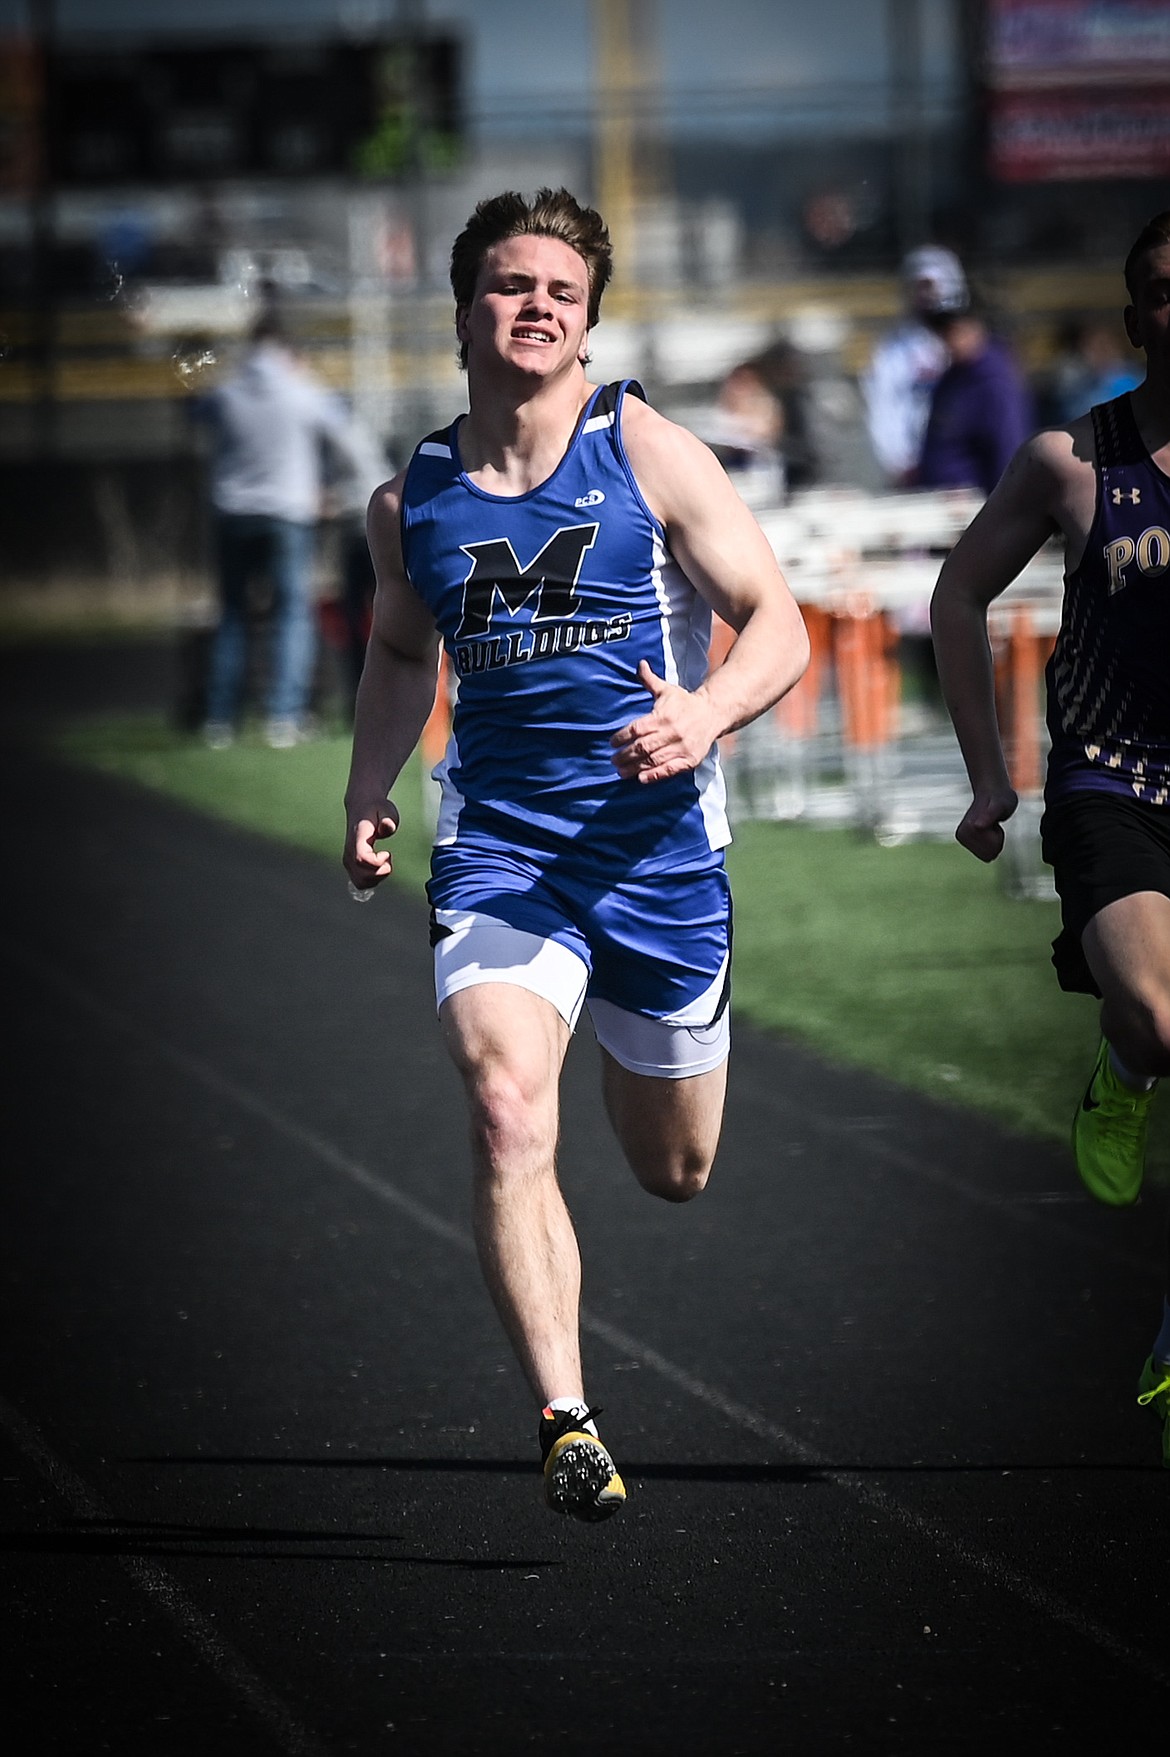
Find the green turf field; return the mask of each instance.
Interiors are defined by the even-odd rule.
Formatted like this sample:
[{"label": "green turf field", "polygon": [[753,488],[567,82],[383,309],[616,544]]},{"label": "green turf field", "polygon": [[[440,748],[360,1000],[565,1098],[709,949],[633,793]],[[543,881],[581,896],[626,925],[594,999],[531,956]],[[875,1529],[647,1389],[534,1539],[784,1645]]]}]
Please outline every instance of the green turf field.
[{"label": "green turf field", "polygon": [[[326,856],[337,863],[339,887],[345,887],[340,862],[345,824],[342,801],[349,760],[349,735],[320,738],[286,751],[271,751],[256,733],[247,734],[228,750],[210,752],[199,739],[177,731],[157,720],[112,717],[75,726],[57,735],[55,745],[61,753],[168,794],[190,806]],[[404,823],[394,842],[394,861],[400,879],[421,889],[428,870],[431,829],[424,815],[435,791],[415,759],[396,792]]]},{"label": "green turf field", "polygon": [[[921,842],[886,849],[852,832],[755,821],[738,825],[728,860],[736,898],[735,998],[737,1015],[803,1042],[834,1059],[865,1066],[946,1101],[979,1108],[1022,1130],[1063,1140],[1096,1051],[1096,1008],[1091,999],[1061,995],[1047,960],[1059,917],[1054,903],[1015,901],[1004,895],[997,869],[981,866],[954,844]],[[341,799],[348,762],[348,737],[329,737],[280,753],[248,740],[216,753],[157,722],[118,718],[74,728],[57,740],[63,753],[169,794],[194,807],[339,860],[343,829]],[[404,821],[393,848],[400,883],[420,888],[425,878],[433,788],[415,761],[394,793]],[[1170,1175],[1170,1106],[1155,1116],[1149,1168],[1159,1182]]]}]

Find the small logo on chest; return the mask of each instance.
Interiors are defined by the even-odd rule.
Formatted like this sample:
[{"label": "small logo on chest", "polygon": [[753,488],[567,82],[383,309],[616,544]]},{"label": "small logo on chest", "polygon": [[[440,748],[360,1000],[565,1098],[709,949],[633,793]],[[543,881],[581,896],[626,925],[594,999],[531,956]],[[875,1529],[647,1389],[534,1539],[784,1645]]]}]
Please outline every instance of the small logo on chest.
[{"label": "small logo on chest", "polygon": [[605,495],[603,491],[596,489],[592,489],[574,501],[575,508],[588,508],[599,505],[605,501]]},{"label": "small logo on chest", "polygon": [[1141,491],[1137,487],[1126,491],[1116,487],[1112,492],[1112,501],[1115,506],[1120,506],[1123,500],[1128,500],[1130,504],[1135,506],[1141,503]]}]

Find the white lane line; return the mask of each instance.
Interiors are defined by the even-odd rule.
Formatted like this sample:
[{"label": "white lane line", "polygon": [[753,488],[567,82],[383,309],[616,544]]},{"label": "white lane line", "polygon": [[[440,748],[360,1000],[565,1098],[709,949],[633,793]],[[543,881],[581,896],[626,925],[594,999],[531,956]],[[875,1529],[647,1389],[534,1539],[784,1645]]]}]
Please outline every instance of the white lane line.
[{"label": "white lane line", "polygon": [[[146,1556],[118,1555],[119,1564],[148,1599],[166,1613],[208,1669],[248,1707],[288,1757],[328,1757],[327,1748],[297,1720],[285,1703],[274,1693],[212,1625],[168,1571]],[[76,1473],[51,1448],[36,1428],[6,1399],[0,1396],[0,1424],[10,1439],[76,1518],[117,1529],[111,1512]]]},{"label": "white lane line", "polygon": [[[582,1308],[581,1327],[627,1358],[633,1358],[696,1401],[787,1453],[793,1460],[813,1469],[861,1504],[892,1519],[929,1546],[948,1555],[1031,1608],[1152,1681],[1170,1685],[1170,1664],[1129,1644],[1104,1625],[1000,1559],[970,1545],[943,1526],[908,1509],[886,1491],[835,1467],[787,1430],[725,1394],[618,1327]],[[129,1015],[103,1001],[59,969],[19,948],[20,960],[99,1017],[212,1092],[226,1098],[387,1205],[412,1219],[422,1230],[472,1256],[476,1250],[471,1236],[382,1176],[374,1173],[323,1137],[294,1120],[202,1059],[145,1030]]]},{"label": "white lane line", "polygon": [[1120,1662],[1161,1683],[1170,1683],[1170,1664],[1132,1646],[1101,1623],[994,1556],[968,1544],[944,1526],[905,1507],[887,1491],[828,1464],[820,1454],[756,1412],[730,1398],[615,1326],[591,1315],[582,1325],[624,1356],[636,1359],[673,1385],[753,1434],[782,1448],[863,1505],[898,1522],[912,1534],[1021,1600],[1031,1609],[1060,1624]]}]

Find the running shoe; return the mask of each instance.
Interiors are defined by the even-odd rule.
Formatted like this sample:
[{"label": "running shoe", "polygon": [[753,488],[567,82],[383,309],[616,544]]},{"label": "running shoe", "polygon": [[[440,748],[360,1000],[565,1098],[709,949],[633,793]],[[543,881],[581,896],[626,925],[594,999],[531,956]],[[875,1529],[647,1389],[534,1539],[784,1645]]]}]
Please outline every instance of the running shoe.
[{"label": "running shoe", "polygon": [[275,717],[268,720],[265,725],[264,736],[266,744],[274,750],[290,749],[308,741],[308,736],[305,730],[296,719],[285,717]]},{"label": "running shoe", "polygon": [[1102,1038],[1094,1071],[1073,1122],[1072,1143],[1078,1174],[1090,1194],[1104,1205],[1123,1206],[1134,1204],[1139,1196],[1143,1179],[1147,1126],[1154,1088],[1137,1092],[1121,1083],[1112,1067],[1107,1040]]},{"label": "running shoe", "polygon": [[1170,1468],[1170,1364],[1155,1362],[1152,1356],[1145,1363],[1139,1381],[1137,1402],[1144,1407],[1151,1407],[1162,1424],[1162,1462],[1164,1467]]},{"label": "running shoe", "polygon": [[593,1417],[600,1412],[580,1406],[569,1411],[543,1409],[539,1429],[547,1503],[553,1511],[586,1522],[597,1522],[611,1517],[625,1503],[626,1491],[609,1453],[590,1426]]}]

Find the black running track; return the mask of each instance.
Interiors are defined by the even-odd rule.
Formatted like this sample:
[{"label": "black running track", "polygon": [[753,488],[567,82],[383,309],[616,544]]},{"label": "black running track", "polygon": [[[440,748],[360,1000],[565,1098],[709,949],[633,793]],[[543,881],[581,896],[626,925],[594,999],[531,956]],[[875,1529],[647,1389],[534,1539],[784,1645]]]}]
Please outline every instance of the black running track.
[{"label": "black running track", "polygon": [[[11,737],[2,763],[5,1214],[1,1237],[0,1473],[4,1497],[3,1723],[8,1750],[40,1754],[505,1754],[532,1749],[585,1754],[1140,1752],[1165,1746],[1169,1481],[1133,1386],[1160,1302],[1160,1205],[1110,1215],[1074,1194],[1064,1156],[739,1028],[722,1156],[708,1194],[682,1210],[653,1203],[620,1167],[598,1104],[594,1047],[583,1030],[566,1067],[563,1176],[584,1249],[588,1387],[631,1492],[624,1515],[597,1529],[559,1522],[540,1502],[532,1409],[498,1332],[469,1249],[466,1157],[459,1095],[437,1040],[422,908],[402,894],[351,905],[338,870],[108,781],[50,766]],[[134,694],[142,662],[114,653],[55,656],[50,673],[77,703],[95,679]],[[3,660],[11,718],[44,697],[28,654]]]}]

